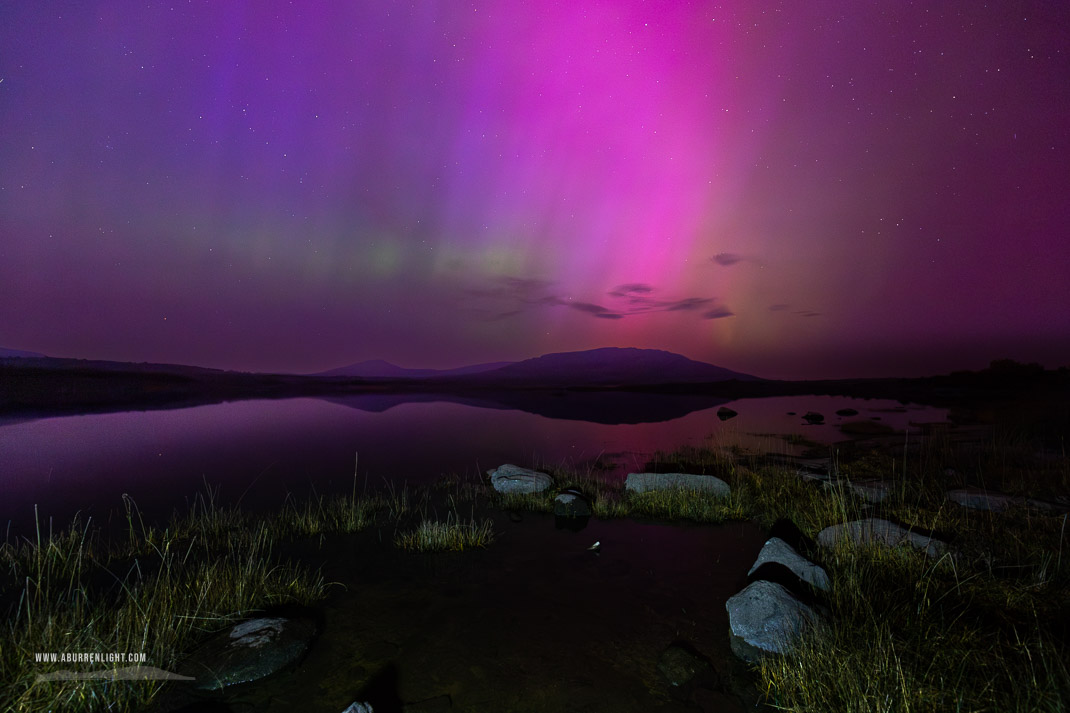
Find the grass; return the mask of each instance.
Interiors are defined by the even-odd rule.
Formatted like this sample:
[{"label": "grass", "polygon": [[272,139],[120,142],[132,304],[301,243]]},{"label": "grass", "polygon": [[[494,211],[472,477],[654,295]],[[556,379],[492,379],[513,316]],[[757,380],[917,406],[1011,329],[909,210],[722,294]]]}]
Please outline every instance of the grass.
[{"label": "grass", "polygon": [[[1070,533],[1067,518],[1022,507],[1001,514],[965,509],[947,501],[945,491],[968,485],[1050,499],[1070,494],[1070,459],[1037,460],[1037,444],[1018,431],[997,429],[987,441],[964,445],[951,442],[946,432],[936,431],[922,440],[905,438],[901,447],[883,450],[847,448],[830,453],[832,469],[841,480],[829,487],[801,479],[791,468],[737,452],[737,459],[727,459],[714,450],[689,447],[656,455],[643,470],[713,474],[729,482],[733,493],[727,498],[680,490],[627,494],[621,484],[572,473],[552,472],[558,486],[578,488],[590,498],[596,518],[633,517],[714,522],[749,518],[766,527],[788,518],[812,539],[827,526],[868,517],[883,517],[913,528],[932,530],[952,544],[951,553],[935,561],[912,549],[842,544],[820,555],[833,583],[826,602],[833,614],[825,626],[810,631],[790,656],[766,658],[754,670],[767,702],[778,709],[799,712],[833,711],[896,713],[951,711],[1062,711],[1070,709]],[[553,492],[494,498],[501,507],[543,511],[552,509]],[[889,484],[888,499],[878,504],[866,503],[849,489],[851,481],[878,480]]]},{"label": "grass", "polygon": [[160,689],[160,683],[92,680],[37,682],[37,675],[71,668],[71,664],[35,663],[34,653],[94,652],[144,653],[147,665],[171,670],[180,654],[205,634],[257,608],[289,602],[306,603],[322,597],[325,585],[319,576],[273,557],[274,534],[265,522],[250,522],[235,511],[217,508],[203,498],[195,509],[163,530],[144,527],[132,503],[127,501],[127,531],[118,542],[106,540],[88,521],[57,533],[37,532],[33,538],[0,546],[0,562],[4,566],[2,595],[8,607],[3,633],[6,643],[0,655],[0,711],[68,710],[72,711],[131,710],[145,706]]},{"label": "grass", "polygon": [[124,495],[125,518],[119,532],[105,533],[90,522],[74,521],[69,528],[53,532],[37,530],[32,537],[0,544],[0,612],[5,613],[3,637],[7,643],[0,652],[0,712],[61,710],[80,711],[129,711],[144,708],[161,689],[161,683],[95,680],[37,681],[39,675],[83,666],[35,662],[35,653],[144,653],[146,665],[173,671],[181,656],[205,636],[257,610],[281,604],[309,604],[324,597],[327,585],[317,573],[275,556],[279,545],[295,539],[358,532],[376,523],[402,527],[411,519],[422,518],[415,530],[396,536],[397,547],[421,551],[454,550],[488,546],[495,537],[490,521],[461,521],[453,510],[443,522],[426,518],[427,495],[388,485],[379,493],[331,497],[315,495],[301,502],[289,496],[278,513],[257,516],[217,504],[213,492],[198,496],[189,510],[174,516],[164,528],[146,525],[134,502]]},{"label": "grass", "polygon": [[880,479],[891,484],[889,499],[875,506],[860,500],[845,486],[826,488],[803,481],[783,467],[754,464],[727,475],[744,515],[767,525],[782,517],[791,519],[810,538],[829,525],[865,517],[882,517],[915,527],[931,529],[951,541],[953,554],[934,561],[909,548],[894,549],[841,545],[822,554],[833,583],[827,602],[834,614],[825,627],[813,629],[790,656],[765,658],[756,670],[768,702],[779,709],[793,711],[1062,711],[1070,707],[1070,648],[1066,613],[1070,604],[1070,565],[1065,516],[1053,516],[1022,508],[1003,514],[969,510],[947,502],[946,490],[966,484],[992,484],[1017,494],[1067,494],[1066,462],[1039,464],[1030,456],[1032,445],[999,432],[990,441],[962,451],[940,437],[896,452],[859,452],[836,466],[845,479]]},{"label": "grass", "polygon": [[489,519],[477,522],[474,517],[467,521],[459,519],[455,513],[449,513],[445,521],[425,519],[413,530],[396,535],[395,544],[401,549],[420,552],[461,551],[476,547],[485,547],[495,539],[492,523]]},{"label": "grass", "polygon": [[[145,652],[148,664],[167,669],[204,635],[257,609],[285,602],[311,602],[324,595],[325,585],[319,575],[277,557],[278,545],[291,539],[355,532],[380,523],[392,524],[399,551],[457,551],[490,545],[495,535],[490,521],[475,518],[476,505],[551,513],[556,491],[571,487],[587,496],[596,518],[647,518],[715,523],[749,518],[766,527],[787,518],[812,538],[826,526],[866,517],[884,517],[912,527],[934,530],[952,544],[952,553],[934,561],[913,550],[840,545],[819,555],[833,583],[826,599],[833,617],[801,639],[792,655],[765,659],[753,669],[768,703],[784,711],[815,711],[1058,711],[1070,708],[1070,532],[1066,518],[1021,507],[999,514],[964,509],[945,500],[946,490],[970,485],[1053,500],[1070,494],[1070,458],[1036,459],[1037,443],[1022,432],[1004,428],[984,442],[962,445],[940,430],[888,450],[838,450],[829,454],[840,483],[830,488],[800,479],[791,468],[736,450],[733,458],[718,450],[689,447],[657,454],[642,470],[713,474],[731,484],[730,497],[678,490],[632,493],[598,469],[550,469],[556,488],[542,493],[503,496],[486,485],[455,479],[422,492],[388,486],[380,493],[287,500],[279,513],[258,517],[217,505],[209,493],[164,528],[146,526],[133,503],[126,499],[125,532],[105,539],[90,522],[0,545],[0,604],[7,612],[0,664],[0,711],[140,709],[152,698],[159,684],[93,681],[35,682],[36,675],[58,668],[33,662],[33,653],[56,651]],[[888,499],[872,505],[853,495],[848,482],[877,479],[890,484]],[[445,520],[428,515],[432,492],[450,502]],[[457,502],[471,502],[474,511],[467,520],[457,514]]]}]

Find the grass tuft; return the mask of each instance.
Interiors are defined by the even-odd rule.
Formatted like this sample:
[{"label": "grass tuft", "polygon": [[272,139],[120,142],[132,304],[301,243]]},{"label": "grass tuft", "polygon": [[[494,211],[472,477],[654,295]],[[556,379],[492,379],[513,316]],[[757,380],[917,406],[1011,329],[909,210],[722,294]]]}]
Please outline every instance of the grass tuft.
[{"label": "grass tuft", "polygon": [[422,552],[461,551],[476,547],[484,547],[494,541],[493,525],[489,519],[479,522],[473,518],[467,521],[461,520],[452,512],[444,521],[424,519],[415,530],[398,534],[395,538],[395,545],[401,549]]}]

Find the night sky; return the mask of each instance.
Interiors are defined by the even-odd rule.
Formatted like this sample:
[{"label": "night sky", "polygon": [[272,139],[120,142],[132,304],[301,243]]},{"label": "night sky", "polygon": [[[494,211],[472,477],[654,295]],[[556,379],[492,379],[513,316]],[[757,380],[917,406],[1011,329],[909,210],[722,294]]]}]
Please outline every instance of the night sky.
[{"label": "night sky", "polygon": [[272,0],[87,2],[33,0],[0,5],[0,346],[71,357],[184,363],[231,369],[308,372],[377,357],[410,367],[448,367],[605,346],[658,347],[737,370],[774,378],[923,375],[984,366],[995,357],[1070,365],[1070,4],[1062,0],[981,3],[832,0],[797,2],[576,1],[281,2]]}]

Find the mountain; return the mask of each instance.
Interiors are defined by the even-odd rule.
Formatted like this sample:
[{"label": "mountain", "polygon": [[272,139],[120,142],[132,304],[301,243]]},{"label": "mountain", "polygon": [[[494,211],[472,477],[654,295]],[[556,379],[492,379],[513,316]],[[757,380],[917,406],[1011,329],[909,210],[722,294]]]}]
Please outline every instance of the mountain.
[{"label": "mountain", "polygon": [[733,371],[662,350],[610,347],[584,351],[553,353],[517,362],[486,363],[445,370],[403,368],[382,360],[365,361],[312,375],[317,376],[407,380],[411,379],[451,385],[511,386],[593,386],[675,384],[734,380],[743,381],[758,381],[758,377]]},{"label": "mountain", "polygon": [[609,347],[585,351],[553,353],[511,364],[494,370],[471,375],[466,380],[505,385],[587,386],[676,384],[732,380],[745,381],[759,381],[757,377],[691,359],[663,350]]},{"label": "mountain", "polygon": [[0,358],[46,358],[46,355],[40,353],[10,349],[0,348]]},{"label": "mountain", "polygon": [[498,362],[473,365],[451,369],[442,370],[436,369],[411,369],[397,366],[383,360],[369,360],[311,375],[314,376],[369,378],[402,379],[421,379],[465,376],[498,369],[514,362]]}]

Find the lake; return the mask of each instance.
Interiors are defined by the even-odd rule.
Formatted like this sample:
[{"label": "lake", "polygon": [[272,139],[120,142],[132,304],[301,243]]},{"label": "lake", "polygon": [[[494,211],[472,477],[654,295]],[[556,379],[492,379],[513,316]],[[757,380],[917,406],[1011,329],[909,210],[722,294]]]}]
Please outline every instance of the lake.
[{"label": "lake", "polygon": [[[912,424],[946,421],[946,409],[875,399],[867,400],[833,396],[795,396],[735,400],[643,394],[567,394],[510,404],[430,395],[378,396],[241,401],[168,410],[118,412],[0,421],[0,525],[12,533],[25,532],[33,523],[35,505],[43,524],[51,516],[57,526],[66,525],[78,510],[99,520],[122,508],[122,494],[129,494],[147,516],[159,519],[210,488],[218,491],[220,502],[276,508],[287,494],[351,492],[355,479],[357,488],[427,484],[450,473],[473,477],[505,462],[529,467],[562,466],[584,469],[597,459],[612,465],[606,476],[619,478],[641,469],[654,452],[684,445],[737,445],[759,452],[801,452],[774,434],[797,434],[824,445],[847,439],[837,427],[845,421],[877,419],[900,432],[918,430]],[[808,411],[823,413],[827,423],[809,426],[801,417]],[[723,404],[740,415],[722,422],[716,411]],[[855,408],[859,415],[841,419],[836,409]]]}]

